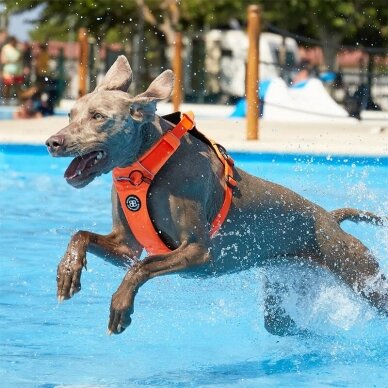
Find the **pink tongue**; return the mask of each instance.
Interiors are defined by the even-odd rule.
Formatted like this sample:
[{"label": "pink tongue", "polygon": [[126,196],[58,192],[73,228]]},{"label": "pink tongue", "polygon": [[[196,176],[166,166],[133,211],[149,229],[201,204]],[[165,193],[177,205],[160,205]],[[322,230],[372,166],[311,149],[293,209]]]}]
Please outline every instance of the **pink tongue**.
[{"label": "pink tongue", "polygon": [[88,162],[90,162],[94,160],[97,154],[97,152],[91,152],[91,153],[78,157],[72,160],[72,161],[66,170],[64,174],[64,178],[71,179],[77,176],[79,171],[83,172],[84,169],[88,166]]}]

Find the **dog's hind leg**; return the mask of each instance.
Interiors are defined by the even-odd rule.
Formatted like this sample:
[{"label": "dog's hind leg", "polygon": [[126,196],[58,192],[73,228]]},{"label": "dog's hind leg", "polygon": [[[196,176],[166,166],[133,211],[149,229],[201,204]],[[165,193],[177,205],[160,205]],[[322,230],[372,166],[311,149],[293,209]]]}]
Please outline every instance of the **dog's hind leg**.
[{"label": "dog's hind leg", "polygon": [[295,322],[286,311],[283,302],[282,294],[286,291],[287,285],[282,284],[278,281],[271,279],[265,274],[264,291],[264,328],[271,334],[279,336],[287,336],[301,334],[301,330],[299,330]]},{"label": "dog's hind leg", "polygon": [[[312,265],[312,258],[310,252],[303,255],[299,253],[298,255],[289,255],[279,258],[280,262],[278,265],[273,263],[268,267],[266,267],[264,274],[264,327],[271,334],[279,336],[288,336],[304,334],[308,334],[308,330],[300,327],[287,312],[288,307],[295,308],[298,301],[307,302],[308,296],[310,292],[311,282],[310,276],[315,265]],[[291,306],[288,306],[289,301],[291,301]]]},{"label": "dog's hind leg", "polygon": [[380,269],[377,261],[369,250],[357,239],[344,231],[335,223],[324,220],[317,223],[316,235],[318,246],[318,256],[317,263],[327,268],[337,275],[356,292],[365,298],[383,314],[388,315],[388,281]]}]

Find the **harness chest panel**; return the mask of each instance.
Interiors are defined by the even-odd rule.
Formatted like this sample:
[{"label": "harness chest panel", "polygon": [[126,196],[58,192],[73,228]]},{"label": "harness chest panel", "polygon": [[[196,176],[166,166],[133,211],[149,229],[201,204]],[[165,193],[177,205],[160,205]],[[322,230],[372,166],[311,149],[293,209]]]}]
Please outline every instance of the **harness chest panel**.
[{"label": "harness chest panel", "polygon": [[[146,250],[148,254],[156,254],[167,253],[172,250],[165,244],[156,230],[151,220],[147,207],[147,196],[149,188],[155,176],[173,154],[179,146],[181,137],[188,131],[194,128],[193,113],[183,114],[180,121],[175,127],[164,134],[156,144],[137,161],[128,167],[112,169],[113,181],[116,190],[124,213],[129,226],[136,239]],[[224,149],[210,140],[206,139],[208,144],[212,146],[217,155],[224,165],[225,189],[225,193],[223,205],[213,221],[210,232],[211,238],[215,235],[224,221],[228,213],[232,199],[232,190],[236,183],[233,178],[233,161],[226,153]]]}]

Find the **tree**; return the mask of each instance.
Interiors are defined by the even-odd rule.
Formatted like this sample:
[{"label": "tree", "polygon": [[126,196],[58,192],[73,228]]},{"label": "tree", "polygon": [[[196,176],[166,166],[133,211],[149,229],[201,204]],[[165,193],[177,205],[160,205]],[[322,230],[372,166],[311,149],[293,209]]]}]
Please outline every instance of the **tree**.
[{"label": "tree", "polygon": [[322,44],[326,66],[332,70],[335,66],[335,55],[341,45],[356,45],[361,47],[387,47],[388,29],[388,8],[385,0],[284,0],[280,1],[262,0],[264,8],[264,19],[285,29],[319,40]]},{"label": "tree", "polygon": [[37,24],[37,28],[33,35],[43,40],[53,39],[68,40],[70,35],[75,40],[77,31],[81,27],[87,28],[88,32],[94,35],[98,41],[105,41],[107,36],[115,30],[122,33],[117,35],[121,38],[134,27],[134,19],[137,19],[136,1],[117,0],[113,1],[109,0],[23,0],[16,1],[12,0],[2,0],[8,11],[8,13],[21,12],[34,8],[41,7],[42,10],[39,19],[31,21]]},{"label": "tree", "polygon": [[[38,21],[38,28],[34,35],[43,40],[58,38],[68,40],[69,36],[80,27],[85,27],[99,42],[114,39],[126,42],[131,34],[139,33],[143,29],[162,43],[169,45],[174,41],[175,30],[195,31],[228,25],[232,18],[244,23],[246,16],[246,6],[256,0],[91,0],[11,0],[2,0],[9,12],[19,12],[40,6],[44,9]],[[334,67],[335,54],[341,44],[368,46],[387,46],[388,30],[388,8],[385,0],[257,0],[258,3],[263,5],[263,23],[270,23],[287,30],[317,39],[322,42],[326,64],[330,68]]]},{"label": "tree", "polygon": [[100,40],[104,40],[114,30],[114,35],[122,37],[137,30],[138,25],[144,21],[151,28],[161,33],[167,42],[171,41],[174,31],[182,29],[201,29],[205,26],[213,27],[221,24],[226,25],[232,17],[245,19],[246,7],[250,2],[249,0],[153,0],[20,0],[2,0],[9,13],[26,11],[38,7],[42,8],[41,16],[36,21],[38,27],[34,35],[42,38],[53,37],[57,39],[68,40],[68,36],[72,29],[78,30],[81,26],[86,28]]}]

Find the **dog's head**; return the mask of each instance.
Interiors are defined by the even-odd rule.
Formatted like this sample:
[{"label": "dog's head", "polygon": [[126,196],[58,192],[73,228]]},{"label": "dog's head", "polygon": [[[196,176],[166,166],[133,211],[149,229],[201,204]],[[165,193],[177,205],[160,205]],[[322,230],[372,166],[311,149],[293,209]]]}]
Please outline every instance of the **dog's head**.
[{"label": "dog's head", "polygon": [[135,97],[130,96],[127,92],[132,80],[132,71],[128,62],[124,56],[120,56],[109,70],[102,81],[94,91],[77,100],[69,115],[70,123],[65,127],[46,141],[46,146],[52,156],[63,156],[74,157],[64,175],[68,183],[77,188],[84,187],[99,175],[110,172],[114,167],[123,167],[132,163],[138,158],[143,147],[149,136],[147,132],[154,121],[157,101],[168,98],[172,92],[174,80],[174,75],[171,70],[167,70],[158,76],[150,85],[146,91]]}]

